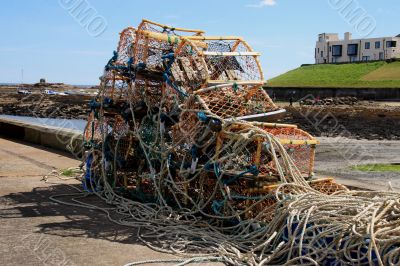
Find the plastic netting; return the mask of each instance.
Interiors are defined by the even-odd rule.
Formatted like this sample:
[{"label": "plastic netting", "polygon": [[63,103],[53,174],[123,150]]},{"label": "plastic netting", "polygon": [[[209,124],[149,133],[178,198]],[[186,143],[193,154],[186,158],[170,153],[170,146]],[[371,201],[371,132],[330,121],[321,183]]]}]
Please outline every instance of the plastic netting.
[{"label": "plastic netting", "polygon": [[241,39],[226,40],[220,39],[222,40],[206,40],[205,42],[208,46],[207,51],[209,54],[205,53],[205,60],[209,73],[209,80],[226,81],[235,81],[239,80],[244,81],[256,81],[263,80],[263,74],[258,61],[257,57],[244,54],[247,52],[252,52],[251,48]]},{"label": "plastic netting", "polygon": [[232,84],[232,86],[226,87],[219,87],[211,88],[207,90],[198,92],[197,95],[199,95],[204,104],[203,108],[225,119],[228,118],[236,118],[250,115],[267,113],[278,109],[261,86],[251,86]]},{"label": "plastic netting", "polygon": [[[294,126],[244,121],[241,117],[274,111],[276,107],[262,88],[263,78],[257,56],[241,38],[220,38],[201,36],[202,32],[180,30],[143,20],[136,32],[131,28],[123,32],[118,51],[108,63],[101,81],[101,90],[91,104],[91,112],[84,135],[86,148],[84,187],[117,207],[117,213],[122,217],[119,223],[137,226],[144,230],[138,233],[142,241],[153,247],[146,239],[157,239],[158,250],[179,254],[212,254],[229,264],[274,265],[286,264],[331,265],[357,265],[380,264],[395,265],[399,263],[399,194],[383,193],[372,197],[367,193],[354,193],[330,179],[306,181],[313,171],[314,148],[318,142],[310,135]],[[379,224],[378,231],[374,232],[374,224]]]}]

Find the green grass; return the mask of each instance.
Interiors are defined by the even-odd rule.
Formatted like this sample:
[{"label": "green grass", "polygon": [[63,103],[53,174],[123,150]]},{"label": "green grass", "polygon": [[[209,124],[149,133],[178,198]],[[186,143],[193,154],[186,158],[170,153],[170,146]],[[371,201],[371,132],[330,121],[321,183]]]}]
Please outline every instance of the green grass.
[{"label": "green grass", "polygon": [[[400,72],[400,62],[391,63],[381,62],[374,62],[372,63],[342,64],[338,65],[333,64],[304,66],[288,72],[282,75],[268,81],[268,86],[273,87],[310,87],[321,88],[325,87],[336,88],[400,88],[400,79],[398,75]],[[390,70],[390,74],[386,73]]]},{"label": "green grass", "polygon": [[367,172],[400,172],[400,164],[368,164],[364,165],[360,165],[354,166],[353,165],[352,170]]},{"label": "green grass", "polygon": [[400,62],[395,62],[390,64],[386,64],[376,70],[371,72],[362,78],[362,80],[367,81],[391,80],[399,80],[400,82]]},{"label": "green grass", "polygon": [[75,172],[71,169],[65,169],[61,170],[61,175],[68,177],[70,177],[74,176]]}]

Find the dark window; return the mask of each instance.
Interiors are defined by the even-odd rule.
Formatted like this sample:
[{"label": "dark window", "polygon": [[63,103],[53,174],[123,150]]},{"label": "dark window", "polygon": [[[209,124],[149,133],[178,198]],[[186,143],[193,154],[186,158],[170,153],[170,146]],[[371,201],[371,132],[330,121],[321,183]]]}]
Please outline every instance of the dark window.
[{"label": "dark window", "polygon": [[357,62],[358,60],[357,56],[350,56],[350,62]]},{"label": "dark window", "polygon": [[321,57],[323,57],[323,51],[321,51]]},{"label": "dark window", "polygon": [[365,61],[370,61],[370,56],[363,56],[362,60]]},{"label": "dark window", "polygon": [[370,49],[370,42],[366,42],[365,45],[365,49]]},{"label": "dark window", "polygon": [[381,42],[380,41],[376,41],[375,44],[375,49],[380,49],[381,45]]},{"label": "dark window", "polygon": [[350,44],[348,45],[348,49],[347,53],[349,56],[353,56],[358,54],[358,44]]},{"label": "dark window", "polygon": [[332,48],[332,56],[342,56],[342,45],[333,45]]},{"label": "dark window", "polygon": [[388,41],[387,44],[387,48],[393,48],[397,46],[397,42],[395,41]]}]

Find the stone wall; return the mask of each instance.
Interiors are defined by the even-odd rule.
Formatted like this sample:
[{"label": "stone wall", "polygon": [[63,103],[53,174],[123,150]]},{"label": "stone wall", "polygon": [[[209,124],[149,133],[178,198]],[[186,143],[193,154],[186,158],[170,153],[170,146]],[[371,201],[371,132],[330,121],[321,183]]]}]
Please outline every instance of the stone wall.
[{"label": "stone wall", "polygon": [[72,153],[76,157],[81,156],[83,151],[83,138],[81,133],[72,130],[60,128],[38,125],[31,124],[13,120],[0,118],[0,135],[10,138],[21,140],[62,151]]},{"label": "stone wall", "polygon": [[307,97],[318,97],[322,98],[335,97],[342,97],[351,96],[356,97],[360,100],[400,100],[400,88],[381,88],[377,89],[369,88],[305,88],[265,87],[267,92],[271,98],[280,101],[289,101],[290,97],[292,97],[294,101]]}]

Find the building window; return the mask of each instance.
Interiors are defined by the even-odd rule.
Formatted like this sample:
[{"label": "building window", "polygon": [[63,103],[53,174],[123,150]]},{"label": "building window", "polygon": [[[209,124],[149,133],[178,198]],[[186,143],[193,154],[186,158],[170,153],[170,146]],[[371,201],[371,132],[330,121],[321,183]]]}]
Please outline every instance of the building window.
[{"label": "building window", "polygon": [[363,56],[363,59],[361,60],[366,61],[370,61],[370,56]]},{"label": "building window", "polygon": [[357,62],[358,60],[357,56],[350,56],[350,62]]},{"label": "building window", "polygon": [[321,59],[323,56],[323,51],[321,51]]},{"label": "building window", "polygon": [[342,56],[342,45],[333,45],[332,48],[332,56]]},{"label": "building window", "polygon": [[389,48],[395,48],[397,46],[397,42],[395,41],[387,41],[386,45],[388,49]]},{"label": "building window", "polygon": [[353,56],[358,55],[358,44],[349,44],[348,47],[348,49],[347,53],[349,56]]},{"label": "building window", "polygon": [[365,49],[370,49],[370,42],[365,42]]},{"label": "building window", "polygon": [[380,49],[381,45],[381,42],[380,41],[376,41],[375,44],[375,49]]}]

